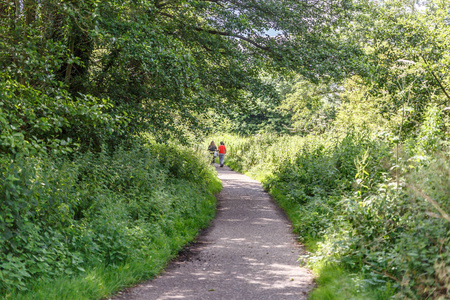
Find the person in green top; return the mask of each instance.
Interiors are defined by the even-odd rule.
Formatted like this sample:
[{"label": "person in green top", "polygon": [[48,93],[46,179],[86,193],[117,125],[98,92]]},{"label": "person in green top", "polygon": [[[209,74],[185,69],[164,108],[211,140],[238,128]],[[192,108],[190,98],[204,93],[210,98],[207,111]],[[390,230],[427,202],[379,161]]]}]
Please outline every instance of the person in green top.
[{"label": "person in green top", "polygon": [[217,156],[217,147],[214,142],[215,141],[211,141],[210,146],[209,144],[208,150],[212,156],[212,160],[211,164],[214,164],[216,156]]}]

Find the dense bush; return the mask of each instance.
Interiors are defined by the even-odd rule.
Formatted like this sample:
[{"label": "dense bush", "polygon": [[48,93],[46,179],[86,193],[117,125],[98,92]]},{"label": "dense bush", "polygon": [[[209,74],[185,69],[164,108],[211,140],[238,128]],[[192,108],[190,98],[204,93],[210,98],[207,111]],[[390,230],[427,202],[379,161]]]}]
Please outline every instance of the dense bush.
[{"label": "dense bush", "polygon": [[[102,100],[91,96],[81,95],[73,100],[63,88],[54,87],[46,93],[29,86],[22,85],[4,74],[0,73],[0,126],[0,154],[14,154],[21,151],[23,155],[34,155],[40,152],[51,152],[65,154],[81,147],[85,149],[89,147],[99,149],[101,144],[109,139],[112,134],[121,134],[121,125],[125,124],[125,118],[118,115],[113,117],[105,112],[111,107],[107,100]],[[55,86],[58,82],[52,82]]]},{"label": "dense bush", "polygon": [[[420,298],[441,299],[450,296],[448,271],[450,266],[450,223],[448,219],[449,204],[449,152],[444,147],[434,159],[429,156],[418,161],[416,156],[410,156],[387,141],[367,134],[351,132],[341,137],[330,132],[320,136],[295,137],[257,136],[248,138],[224,137],[229,146],[228,162],[233,167],[261,179],[266,188],[274,194],[282,207],[287,211],[300,238],[310,244],[314,242],[314,252],[309,259],[310,266],[334,263],[350,271],[359,273],[366,291],[370,286],[378,291],[380,299],[384,299],[396,289],[399,298]],[[436,150],[439,143],[435,142],[432,149]],[[247,156],[258,157],[253,160]],[[418,145],[424,144],[423,139]],[[430,130],[424,128],[425,133]]]},{"label": "dense bush", "polygon": [[[28,290],[32,281],[79,274],[95,266],[113,268],[129,262],[147,258],[158,248],[164,248],[164,237],[172,237],[186,242],[193,237],[199,228],[205,226],[214,213],[215,198],[210,193],[219,191],[220,185],[208,164],[192,151],[178,146],[159,145],[141,140],[126,148],[110,151],[104,147],[99,153],[76,153],[71,160],[59,156],[43,155],[25,159],[17,158],[13,161],[4,155],[0,163],[0,204],[0,294],[13,295],[19,290]],[[177,251],[181,244],[173,242],[173,251]]]}]

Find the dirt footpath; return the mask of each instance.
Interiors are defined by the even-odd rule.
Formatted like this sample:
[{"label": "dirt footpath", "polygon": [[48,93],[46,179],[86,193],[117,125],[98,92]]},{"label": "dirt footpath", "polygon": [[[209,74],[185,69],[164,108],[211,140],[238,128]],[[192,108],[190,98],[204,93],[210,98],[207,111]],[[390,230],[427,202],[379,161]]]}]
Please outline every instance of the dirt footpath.
[{"label": "dirt footpath", "polygon": [[257,300],[268,299],[272,300],[287,299],[306,299],[308,293],[313,286],[313,277],[307,269],[299,267],[298,258],[303,251],[292,233],[289,222],[267,193],[263,191],[261,184],[244,175],[235,172],[226,167],[217,169],[223,184],[223,190],[218,196],[218,209],[217,216],[211,227],[198,238],[198,243],[186,249],[177,261],[172,262],[161,276],[130,289],[115,299],[233,299],[240,300],[253,299]]}]

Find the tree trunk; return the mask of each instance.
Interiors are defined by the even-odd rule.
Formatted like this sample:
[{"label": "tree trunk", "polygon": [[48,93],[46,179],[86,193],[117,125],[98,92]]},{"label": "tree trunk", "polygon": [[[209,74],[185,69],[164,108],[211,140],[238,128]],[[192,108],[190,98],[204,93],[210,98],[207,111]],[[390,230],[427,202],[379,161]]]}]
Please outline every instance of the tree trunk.
[{"label": "tree trunk", "polygon": [[36,19],[37,1],[35,0],[25,0],[24,3],[24,8],[26,19],[26,25],[28,25],[32,24],[35,20]]},{"label": "tree trunk", "polygon": [[15,20],[17,23],[20,17],[21,11],[21,1],[19,0],[15,0],[14,2],[15,8],[14,6],[15,10]]},{"label": "tree trunk", "polygon": [[[65,78],[65,82],[68,83],[70,82],[72,72],[73,64],[74,63],[68,63],[66,67]],[[74,54],[74,39],[72,36],[70,39],[69,49],[70,53],[69,53],[72,57]]]}]

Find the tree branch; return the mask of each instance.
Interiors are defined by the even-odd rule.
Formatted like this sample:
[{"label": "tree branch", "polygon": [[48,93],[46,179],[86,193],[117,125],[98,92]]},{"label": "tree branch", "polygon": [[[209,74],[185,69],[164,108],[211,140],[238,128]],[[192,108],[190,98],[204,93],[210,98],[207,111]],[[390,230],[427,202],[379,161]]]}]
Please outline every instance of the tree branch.
[{"label": "tree branch", "polygon": [[[433,71],[429,68],[429,70],[428,70],[432,75],[437,82],[441,89],[449,100],[450,100],[450,95],[449,95],[439,79],[437,77]],[[423,55],[420,55],[420,56],[427,65],[428,63],[428,62]]]},{"label": "tree branch", "polygon": [[201,32],[206,32],[211,34],[237,38],[243,40],[260,49],[266,51],[273,53],[275,52],[269,47],[261,45],[254,41],[249,38],[236,34],[229,32],[225,32],[217,30],[207,29],[196,27],[194,27],[194,30]]},{"label": "tree branch", "polygon": [[375,266],[367,261],[368,260],[363,259],[363,262],[372,267],[372,271],[378,274],[383,275],[391,279],[400,283],[401,283],[401,280],[391,275],[384,270],[382,271],[378,271]]},{"label": "tree branch", "polygon": [[450,217],[440,206],[436,201],[427,195],[421,190],[412,185],[407,184],[409,185],[406,186],[418,194],[422,197],[428,202],[440,213],[443,218],[449,222],[450,222]]},{"label": "tree branch", "polygon": [[170,4],[173,4],[177,1],[171,1],[169,0],[165,2],[161,2],[158,0],[156,1],[155,2],[155,7],[159,9],[163,8]]},{"label": "tree branch", "polygon": [[[258,44],[257,42],[251,39],[241,35],[235,34],[230,32],[226,32],[212,29],[208,29],[197,27],[191,27],[195,30],[199,32],[205,32],[210,34],[223,36],[230,37],[234,37],[243,40],[260,49],[266,51],[270,52],[275,55],[275,52],[269,47]],[[173,19],[176,17],[172,15],[164,12],[160,12],[158,13],[162,15]],[[185,23],[184,26],[186,27]]]},{"label": "tree branch", "polygon": [[202,0],[203,2],[207,2],[214,3],[222,7],[226,7],[224,5],[220,3],[220,0]]}]

